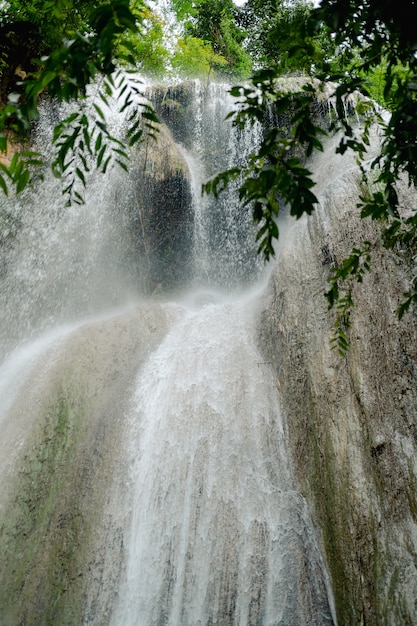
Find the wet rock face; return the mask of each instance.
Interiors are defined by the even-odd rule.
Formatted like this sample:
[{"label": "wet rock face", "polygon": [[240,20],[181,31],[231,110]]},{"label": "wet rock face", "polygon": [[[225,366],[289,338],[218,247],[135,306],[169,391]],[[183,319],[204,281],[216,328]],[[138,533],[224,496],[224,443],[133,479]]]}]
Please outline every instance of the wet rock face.
[{"label": "wet rock face", "polygon": [[321,529],[325,553],[330,570],[340,624],[409,624],[417,622],[417,572],[415,556],[417,548],[417,339],[415,316],[409,315],[398,321],[395,312],[407,287],[406,267],[402,256],[377,249],[373,256],[373,270],[354,290],[355,305],[349,336],[351,347],[345,360],[330,348],[333,318],[324,297],[331,266],[345,257],[352,247],[365,240],[378,241],[375,228],[355,215],[359,177],[353,169],[336,170],[335,162],[327,161],[332,184],[319,184],[321,204],[312,218],[296,225],[286,235],[268,291],[260,321],[260,342],[268,361],[273,362],[285,412],[296,472],[302,492],[313,505],[316,521]]},{"label": "wet rock face", "polygon": [[118,317],[86,325],[60,341],[41,358],[31,379],[22,389],[10,415],[0,425],[0,551],[3,557],[0,572],[0,623],[4,626],[47,624],[108,624],[125,561],[124,518],[121,503],[129,486],[126,481],[125,436],[125,408],[131,384],[137,369],[164,333],[166,318],[157,304],[136,308]]},{"label": "wet rock face", "polygon": [[174,139],[182,143],[188,148],[192,147],[194,139],[192,131],[192,126],[190,123],[190,117],[193,113],[193,106],[195,103],[195,83],[191,81],[172,86],[162,87],[155,87],[149,93],[159,119],[167,125],[171,129]]},{"label": "wet rock face", "polygon": [[129,208],[131,223],[130,234],[135,248],[142,258],[142,272],[145,277],[145,291],[151,293],[162,291],[168,292],[185,284],[190,276],[193,248],[192,248],[194,221],[189,171],[186,163],[167,126],[160,125],[156,142],[149,138],[139,154],[131,175],[132,190]]}]

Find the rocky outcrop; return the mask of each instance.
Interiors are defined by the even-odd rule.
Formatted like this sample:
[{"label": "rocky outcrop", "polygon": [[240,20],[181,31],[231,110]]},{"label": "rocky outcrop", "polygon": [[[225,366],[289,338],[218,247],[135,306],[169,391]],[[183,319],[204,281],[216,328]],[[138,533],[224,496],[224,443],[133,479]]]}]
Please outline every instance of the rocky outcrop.
[{"label": "rocky outcrop", "polygon": [[132,196],[129,208],[131,223],[130,235],[135,249],[139,251],[142,259],[142,272],[145,278],[144,290],[149,293],[166,292],[183,285],[189,279],[192,254],[192,246],[194,222],[189,170],[185,160],[173,138],[171,131],[165,124],[159,124],[156,141],[149,137],[141,148],[131,171],[132,189]]},{"label": "rocky outcrop", "polygon": [[[356,207],[360,186],[359,174],[353,163],[337,160],[333,153],[327,153],[314,164],[321,204],[313,217],[289,227],[282,238],[276,266],[264,301],[259,337],[266,359],[273,364],[288,425],[288,434],[300,489],[312,505],[315,521],[320,530],[332,581],[339,624],[396,625],[417,623],[417,367],[417,328],[415,316],[411,314],[398,321],[395,312],[407,287],[407,273],[401,251],[395,254],[376,248],[373,257],[373,270],[354,291],[355,306],[349,335],[350,349],[345,359],[330,347],[334,314],[328,311],[324,296],[331,265],[342,259],[363,240],[378,241],[378,234],[373,225],[360,219]],[[410,191],[404,191],[404,203],[415,203]]]},{"label": "rocky outcrop", "polygon": [[[37,362],[29,380],[23,385],[10,413],[0,421],[0,551],[3,557],[0,572],[0,623],[4,626],[50,624],[107,624],[124,566],[125,554],[124,529],[127,525],[120,505],[129,487],[126,477],[126,407],[136,373],[149,353],[160,341],[166,326],[165,312],[157,305],[143,305],[117,316],[85,325],[56,342]],[[9,387],[10,395],[18,385],[17,377]],[[24,371],[20,366],[18,373],[22,378]]]},{"label": "rocky outcrop", "polygon": [[171,129],[174,139],[189,148],[193,145],[195,138],[193,135],[193,126],[190,122],[194,116],[194,111],[196,96],[196,81],[190,81],[170,86],[155,86],[149,93],[159,119],[163,122]]}]

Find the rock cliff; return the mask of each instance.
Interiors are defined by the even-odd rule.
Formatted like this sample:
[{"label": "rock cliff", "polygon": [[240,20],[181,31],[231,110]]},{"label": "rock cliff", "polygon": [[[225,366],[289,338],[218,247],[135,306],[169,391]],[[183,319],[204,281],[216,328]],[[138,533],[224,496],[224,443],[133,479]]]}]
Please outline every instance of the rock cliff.
[{"label": "rock cliff", "polygon": [[[353,162],[338,160],[332,152],[326,152],[313,164],[320,204],[313,217],[288,226],[284,231],[275,268],[266,294],[260,319],[259,339],[267,361],[273,364],[287,420],[288,434],[300,489],[311,503],[316,523],[320,530],[332,581],[339,623],[343,626],[357,624],[415,624],[417,619],[417,328],[415,315],[409,314],[399,322],[395,312],[407,287],[407,268],[401,251],[394,255],[376,245],[371,271],[354,290],[355,306],[349,333],[350,349],[345,359],[330,347],[334,313],[329,311],[324,297],[331,265],[343,259],[353,247],[366,239],[378,243],[378,232],[373,224],[360,219],[357,204],[361,185],[359,172]],[[403,189],[403,202],[411,206],[416,199],[409,189]]]},{"label": "rock cliff", "polygon": [[[38,359],[28,381],[23,381],[19,396],[5,420],[1,415],[0,464],[0,550],[3,558],[0,576],[0,622],[2,626],[41,624],[108,624],[125,560],[123,500],[129,487],[126,469],[127,408],[136,371],[159,342],[166,329],[166,315],[159,305],[141,305],[111,318],[86,324],[61,338]],[[9,386],[10,392],[18,386],[14,379]]]}]

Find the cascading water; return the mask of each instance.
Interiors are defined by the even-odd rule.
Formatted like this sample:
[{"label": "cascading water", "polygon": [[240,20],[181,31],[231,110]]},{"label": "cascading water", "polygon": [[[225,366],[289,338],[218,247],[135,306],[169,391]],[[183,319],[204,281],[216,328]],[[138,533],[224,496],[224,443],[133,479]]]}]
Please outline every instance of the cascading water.
[{"label": "cascading water", "polygon": [[[230,195],[219,205],[205,199],[202,209],[197,189],[203,177],[233,163],[249,138],[233,136],[223,123],[228,100],[222,86],[203,88],[199,84],[187,86],[188,112],[194,111],[190,130],[182,137],[178,126],[171,129],[187,164],[194,206],[195,259],[189,281],[195,287],[175,303],[138,299],[141,282],[140,261],[131,250],[131,212],[123,210],[132,197],[133,181],[111,181],[104,187],[92,187],[86,208],[63,210],[47,185],[40,199],[25,198],[25,204],[6,209],[10,219],[22,218],[6,250],[2,279],[9,298],[2,317],[3,355],[13,351],[0,376],[8,405],[0,423],[4,472],[0,500],[0,537],[5,556],[0,595],[0,624],[85,624],[121,626],[182,625],[322,625],[335,623],[328,581],[306,502],[296,490],[286,449],[286,427],[279,408],[277,388],[268,363],[264,362],[255,345],[255,295],[236,289],[260,276],[252,239],[237,221],[237,199]],[[70,321],[57,340],[43,333]],[[108,313],[117,301],[129,305],[127,313]],[[35,335],[37,343],[19,349]]]},{"label": "cascading water", "polygon": [[0,211],[0,217],[6,227],[3,231],[1,257],[2,268],[0,279],[3,300],[0,315],[0,358],[21,342],[29,339],[63,322],[78,320],[125,301],[140,287],[140,276],[133,263],[129,264],[128,233],[124,207],[117,195],[121,190],[122,181],[116,175],[111,184],[104,186],[100,180],[93,181],[87,193],[86,206],[63,207],[64,201],[54,181],[49,180],[38,188],[26,192],[14,202],[3,201]]},{"label": "cascading water", "polygon": [[177,310],[177,320],[167,337],[152,355],[139,375],[130,418],[132,422],[131,455],[133,459],[132,528],[128,543],[127,579],[111,624],[144,626],[150,624],[240,624],[332,624],[322,564],[305,502],[294,489],[274,380],[254,344],[249,303],[243,299],[239,302],[214,302]]},{"label": "cascading water", "polygon": [[[263,262],[256,255],[257,246],[250,208],[243,209],[238,200],[237,183],[232,183],[229,188],[216,199],[212,196],[202,195],[201,189],[203,182],[220,171],[243,163],[246,157],[260,141],[262,130],[260,123],[247,130],[232,129],[225,121],[225,117],[233,108],[235,101],[228,93],[226,85],[220,84],[203,85],[198,81],[154,92],[157,110],[170,127],[187,164],[190,173],[194,210],[194,228],[193,247],[194,257],[191,283],[196,286],[211,286],[219,290],[235,289],[252,283],[261,272]],[[173,99],[180,101],[182,109],[179,114],[178,107],[169,106]]]}]

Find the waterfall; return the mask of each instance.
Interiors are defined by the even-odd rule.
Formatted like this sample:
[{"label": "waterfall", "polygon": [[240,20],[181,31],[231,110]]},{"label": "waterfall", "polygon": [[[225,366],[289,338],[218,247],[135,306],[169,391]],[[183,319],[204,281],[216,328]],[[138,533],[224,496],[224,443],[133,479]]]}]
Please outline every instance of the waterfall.
[{"label": "waterfall", "polygon": [[177,310],[177,320],[161,345],[150,357],[137,379],[131,416],[132,425],[131,454],[133,460],[132,491],[132,528],[128,543],[127,579],[112,624],[144,626],[150,624],[240,624],[314,624],[332,624],[323,567],[305,501],[294,489],[274,380],[254,344],[249,301],[214,302]]},{"label": "waterfall", "polygon": [[0,359],[23,341],[34,338],[63,322],[73,322],[128,301],[136,294],[140,285],[139,270],[129,260],[128,226],[121,196],[122,178],[115,175],[109,185],[104,186],[100,180],[93,180],[88,192],[85,206],[64,207],[64,201],[56,184],[50,177],[38,188],[29,190],[12,202],[3,198],[0,210],[0,225],[7,223],[1,237],[1,262],[0,283],[3,296],[0,318]]},{"label": "waterfall", "polygon": [[[221,171],[244,163],[246,157],[253,151],[260,141],[263,127],[259,124],[245,130],[233,129],[230,123],[225,122],[225,116],[233,110],[236,100],[229,95],[227,85],[221,84],[202,85],[200,81],[188,83],[155,91],[153,96],[157,111],[170,128],[189,169],[194,212],[193,257],[193,268],[190,282],[195,286],[210,286],[220,290],[237,289],[250,284],[262,273],[262,260],[256,256],[257,246],[250,208],[240,205],[237,192],[238,182],[234,182],[218,199],[201,193],[202,184],[210,177]],[[171,106],[172,100],[180,102],[181,108]]]},{"label": "waterfall", "polygon": [[[328,625],[335,623],[331,592],[318,534],[305,499],[297,491],[287,447],[287,426],[280,408],[278,384],[256,345],[257,302],[264,282],[248,213],[240,212],[233,188],[222,200],[202,199],[198,190],[204,177],[238,162],[257,137],[228,130],[223,120],[232,103],[223,86],[193,84],[177,89],[188,121],[174,124],[162,106],[173,99],[173,91],[153,94],[188,169],[186,186],[174,171],[175,189],[192,203],[194,237],[190,245],[191,271],[177,283],[179,295],[168,292],[151,299],[145,290],[143,241],[155,236],[156,213],[144,227],[131,205],[139,178],[118,176],[92,182],[85,207],[62,209],[54,181],[1,208],[11,227],[2,234],[2,287],[6,297],[1,318],[2,365],[0,369],[1,421],[0,549],[4,556],[0,584],[0,623],[5,626],[51,624],[131,626],[259,625],[265,626]],[[165,265],[148,258],[160,276]],[[183,220],[189,223],[189,210],[184,199]],[[176,253],[171,239],[163,255]]]}]

